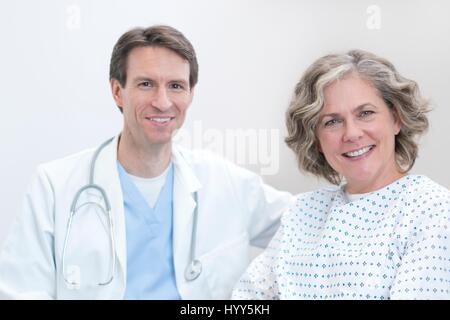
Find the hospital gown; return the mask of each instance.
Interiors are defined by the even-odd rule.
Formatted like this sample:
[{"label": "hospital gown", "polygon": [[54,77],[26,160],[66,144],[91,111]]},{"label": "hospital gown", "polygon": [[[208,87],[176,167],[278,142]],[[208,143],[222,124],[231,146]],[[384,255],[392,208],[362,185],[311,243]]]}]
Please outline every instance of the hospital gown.
[{"label": "hospital gown", "polygon": [[418,175],[408,175],[381,189],[364,195],[354,201],[349,201],[342,187],[326,188],[299,195],[296,202],[284,214],[280,228],[267,249],[253,261],[235,288],[233,299],[450,299],[450,191],[424,176]]}]

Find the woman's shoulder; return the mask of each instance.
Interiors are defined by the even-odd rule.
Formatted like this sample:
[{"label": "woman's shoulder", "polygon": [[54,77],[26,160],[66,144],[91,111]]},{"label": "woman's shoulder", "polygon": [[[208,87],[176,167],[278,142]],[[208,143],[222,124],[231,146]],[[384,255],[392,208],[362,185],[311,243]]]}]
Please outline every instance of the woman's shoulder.
[{"label": "woman's shoulder", "polygon": [[410,199],[418,199],[418,197],[425,198],[428,200],[437,199],[450,199],[450,190],[436,182],[430,178],[424,175],[409,175],[404,178],[406,186],[405,190]]},{"label": "woman's shoulder", "polygon": [[440,219],[444,218],[446,221],[449,217],[450,209],[450,190],[424,175],[410,175],[405,178],[404,196],[402,197],[400,206],[404,212],[409,212],[410,219],[411,218],[415,217],[419,222],[425,217],[436,219]]},{"label": "woman's shoulder", "polygon": [[322,204],[326,202],[332,201],[340,190],[339,187],[323,187],[315,190],[302,193],[296,195],[295,200],[292,207],[297,207],[306,204],[311,205],[318,202]]},{"label": "woman's shoulder", "polygon": [[294,216],[303,215],[307,213],[311,216],[311,209],[313,209],[316,215],[321,212],[326,212],[326,208],[329,208],[331,204],[340,190],[339,187],[323,187],[318,189],[298,194],[295,197],[295,199],[285,212],[284,217],[284,221],[288,218],[292,218]]}]

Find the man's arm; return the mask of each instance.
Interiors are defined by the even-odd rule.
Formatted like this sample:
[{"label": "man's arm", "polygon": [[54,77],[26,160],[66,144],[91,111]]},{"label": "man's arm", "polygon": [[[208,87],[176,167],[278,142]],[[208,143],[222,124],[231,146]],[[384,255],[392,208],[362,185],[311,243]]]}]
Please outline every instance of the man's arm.
[{"label": "man's arm", "polygon": [[265,248],[276,232],[280,224],[281,215],[294,200],[294,196],[288,192],[280,191],[264,183],[263,179],[258,175],[246,169],[237,166],[231,163],[228,163],[230,175],[238,196],[249,216],[242,219],[248,218],[248,228],[250,243],[255,247]]},{"label": "man's arm", "polygon": [[0,254],[0,299],[55,299],[56,277],[56,270],[54,258],[54,193],[49,180],[43,170],[39,169],[33,178],[24,199],[22,211],[16,218]]}]

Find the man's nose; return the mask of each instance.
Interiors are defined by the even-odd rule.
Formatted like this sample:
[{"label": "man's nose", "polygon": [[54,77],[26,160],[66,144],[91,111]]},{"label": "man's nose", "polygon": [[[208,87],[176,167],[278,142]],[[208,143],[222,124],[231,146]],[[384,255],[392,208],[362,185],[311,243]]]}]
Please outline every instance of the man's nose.
[{"label": "man's nose", "polygon": [[345,142],[354,142],[360,139],[363,135],[363,131],[358,125],[358,124],[351,120],[345,122],[343,140]]},{"label": "man's nose", "polygon": [[172,105],[172,102],[165,88],[158,88],[152,100],[152,106],[156,108],[161,111],[165,111],[169,109]]}]

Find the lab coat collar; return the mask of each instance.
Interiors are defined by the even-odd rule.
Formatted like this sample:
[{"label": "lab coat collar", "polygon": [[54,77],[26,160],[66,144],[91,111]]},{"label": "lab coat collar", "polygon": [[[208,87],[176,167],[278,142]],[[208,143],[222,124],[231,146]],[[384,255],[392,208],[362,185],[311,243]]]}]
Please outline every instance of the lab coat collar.
[{"label": "lab coat collar", "polygon": [[175,172],[178,174],[178,178],[188,192],[193,193],[199,190],[202,186],[200,182],[196,176],[191,166],[183,155],[180,147],[173,145],[172,148],[172,160],[174,164],[175,168]]}]

